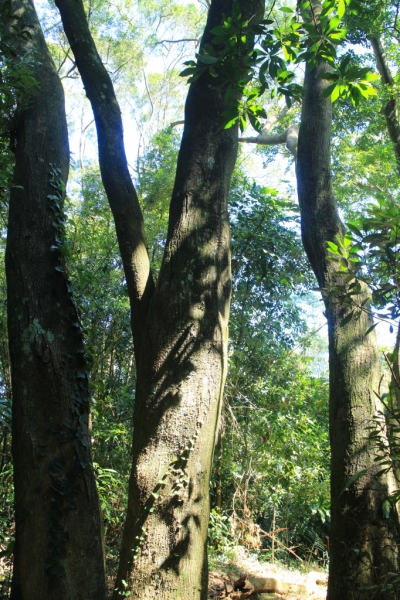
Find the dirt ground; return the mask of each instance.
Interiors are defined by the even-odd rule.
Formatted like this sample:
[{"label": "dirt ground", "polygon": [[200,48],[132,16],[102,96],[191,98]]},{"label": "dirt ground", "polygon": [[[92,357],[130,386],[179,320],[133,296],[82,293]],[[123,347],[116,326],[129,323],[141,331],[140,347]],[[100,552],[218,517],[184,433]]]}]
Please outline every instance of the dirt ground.
[{"label": "dirt ground", "polygon": [[[252,600],[256,598],[267,600],[280,598],[290,600],[325,600],[327,592],[327,574],[322,570],[318,571],[309,569],[303,566],[298,569],[289,569],[279,564],[273,564],[259,561],[255,555],[248,554],[244,549],[238,547],[233,558],[229,560],[213,561],[213,566],[209,576],[209,598],[214,600],[226,598],[233,600],[243,600],[248,597]],[[251,586],[255,589],[268,589],[268,592],[261,593],[248,596],[245,588],[238,590],[234,590],[234,582],[247,573],[249,585],[247,589],[251,592]]]},{"label": "dirt ground", "polygon": [[[265,562],[260,562],[254,554],[249,554],[242,548],[237,548],[233,556],[229,559],[213,560],[212,569],[209,575],[209,599],[218,600],[226,599],[233,600],[243,600],[248,597],[252,600],[271,600],[275,599],[288,600],[325,600],[327,591],[327,574],[323,571],[308,570],[304,568],[298,569],[289,569],[279,564],[272,564]],[[11,572],[11,560],[4,557],[0,559],[0,598],[8,598]],[[240,590],[234,590],[234,583],[244,574],[248,575],[248,580],[255,589],[262,587],[274,588],[274,592],[255,594],[248,596],[244,588]],[[112,581],[110,580],[110,593],[112,588]]]}]

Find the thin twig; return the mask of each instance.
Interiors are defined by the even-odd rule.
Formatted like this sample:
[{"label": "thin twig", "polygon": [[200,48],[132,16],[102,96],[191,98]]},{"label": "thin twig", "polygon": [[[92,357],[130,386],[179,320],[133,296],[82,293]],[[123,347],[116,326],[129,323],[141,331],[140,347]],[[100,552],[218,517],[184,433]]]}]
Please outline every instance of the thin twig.
[{"label": "thin twig", "polygon": [[[294,556],[303,564],[306,562],[298,556],[292,549],[285,546],[285,545],[275,538],[276,543],[286,550],[286,551],[290,553]],[[272,539],[272,534],[270,534],[262,530],[259,530],[265,535],[261,537],[268,537]],[[262,550],[266,552],[268,550]]]},{"label": "thin twig", "polygon": [[383,355],[388,366],[390,370],[393,380],[398,388],[399,390],[400,388],[400,384],[395,374],[392,366],[385,352],[383,350]]}]

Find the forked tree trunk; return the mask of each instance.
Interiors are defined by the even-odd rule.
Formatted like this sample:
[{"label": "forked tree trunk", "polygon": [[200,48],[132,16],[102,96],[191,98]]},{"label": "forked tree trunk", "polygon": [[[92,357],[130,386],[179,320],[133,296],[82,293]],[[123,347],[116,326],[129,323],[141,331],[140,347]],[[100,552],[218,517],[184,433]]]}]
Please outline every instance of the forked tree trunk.
[{"label": "forked tree trunk", "polygon": [[[389,573],[396,573],[399,565],[398,541],[399,528],[396,514],[393,510],[389,518],[385,518],[382,505],[391,489],[392,480],[390,476],[375,478],[374,459],[377,453],[374,445],[367,441],[368,429],[381,406],[374,392],[378,392],[379,378],[379,356],[374,332],[365,335],[372,323],[371,314],[366,309],[346,324],[341,324],[349,310],[340,306],[337,302],[325,299],[329,336],[330,393],[331,489],[330,567],[328,593],[328,600],[365,600],[369,598],[399,598],[399,592],[389,589],[383,592],[381,588]],[[317,68],[307,67],[298,149],[297,176],[303,243],[320,287],[324,288],[335,283],[334,266],[327,261],[327,242],[344,233],[338,214],[332,190],[330,165],[331,99],[321,96],[329,83],[318,76],[329,68],[321,61]],[[348,479],[365,469],[367,473],[342,492]],[[356,299],[360,304],[366,296]],[[379,588],[367,589],[375,584]]]},{"label": "forked tree trunk", "polygon": [[[226,371],[227,351],[227,326],[231,288],[230,261],[230,238],[227,208],[228,191],[237,153],[237,128],[223,129],[224,90],[215,86],[215,80],[206,74],[190,86],[185,109],[185,123],[171,204],[167,245],[157,285],[152,299],[144,333],[139,365],[134,414],[133,465],[129,489],[129,503],[115,594],[115,598],[122,598],[126,583],[127,598],[149,600],[198,600],[207,598],[207,530],[209,515],[209,478]],[[210,29],[221,24],[223,15],[232,13],[232,0],[212,0],[202,44],[210,41]],[[259,0],[240,1],[244,17],[257,19],[263,15],[263,2]]]},{"label": "forked tree trunk", "polygon": [[11,598],[15,600],[101,600],[106,597],[101,518],[91,458],[88,430],[88,388],[84,362],[82,336],[69,284],[64,271],[60,247],[63,230],[62,206],[69,165],[69,151],[63,89],[45,43],[32,1],[16,0],[12,4],[29,36],[15,38],[15,44],[21,55],[28,50],[35,62],[33,73],[39,85],[26,106],[19,109],[16,124],[16,164],[10,202],[6,261],[9,339],[12,373],[13,407],[12,421],[16,524],[16,537]]}]

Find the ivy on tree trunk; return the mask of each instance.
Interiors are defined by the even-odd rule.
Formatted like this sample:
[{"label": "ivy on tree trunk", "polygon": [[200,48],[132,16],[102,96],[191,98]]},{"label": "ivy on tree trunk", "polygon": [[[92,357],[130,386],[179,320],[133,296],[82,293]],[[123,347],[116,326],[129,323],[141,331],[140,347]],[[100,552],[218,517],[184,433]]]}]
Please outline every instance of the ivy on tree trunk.
[{"label": "ivy on tree trunk", "polygon": [[[16,533],[11,599],[16,600],[102,600],[106,596],[101,516],[91,459],[88,419],[89,407],[82,334],[65,269],[62,250],[64,225],[63,204],[69,166],[69,147],[62,86],[46,45],[32,1],[16,0],[11,3],[12,14],[20,16],[17,22],[25,34],[15,36],[14,45],[20,57],[30,51],[34,63],[32,72],[38,87],[17,111],[15,121],[16,163],[10,197],[6,260],[8,324],[13,396],[12,420]],[[8,31],[13,32],[11,25],[16,21],[10,18]]]}]

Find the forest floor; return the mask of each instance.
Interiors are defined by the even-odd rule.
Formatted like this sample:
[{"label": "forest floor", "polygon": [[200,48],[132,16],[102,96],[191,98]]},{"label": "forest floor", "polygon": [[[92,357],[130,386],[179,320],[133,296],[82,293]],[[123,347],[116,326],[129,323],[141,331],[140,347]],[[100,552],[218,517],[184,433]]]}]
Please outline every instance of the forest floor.
[{"label": "forest floor", "polygon": [[[211,567],[209,575],[209,592],[208,597],[215,600],[220,599],[243,600],[249,596],[250,600],[257,598],[264,600],[274,599],[301,600],[325,600],[327,592],[327,573],[323,569],[318,570],[313,566],[308,568],[302,564],[300,568],[288,568],[279,563],[274,564],[258,560],[257,555],[248,553],[242,548],[236,548],[234,552],[218,557],[214,556],[211,560]],[[245,586],[238,590],[234,590],[234,583],[240,578],[247,574],[247,592]],[[255,590],[269,590],[256,595]],[[255,588],[250,597],[251,587]]]}]

